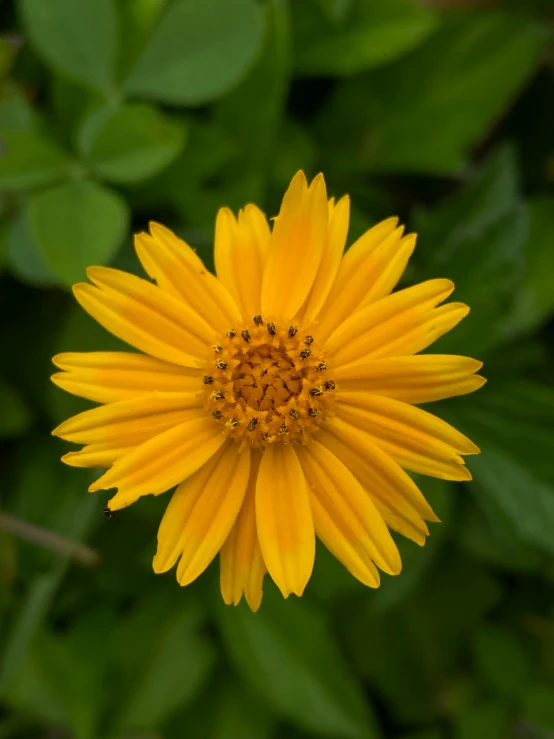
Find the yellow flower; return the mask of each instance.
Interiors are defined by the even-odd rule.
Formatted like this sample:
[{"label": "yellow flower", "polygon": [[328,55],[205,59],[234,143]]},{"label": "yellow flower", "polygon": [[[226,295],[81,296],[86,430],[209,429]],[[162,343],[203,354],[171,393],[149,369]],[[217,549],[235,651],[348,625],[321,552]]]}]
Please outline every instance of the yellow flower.
[{"label": "yellow flower", "polygon": [[135,240],[138,257],[153,282],[104,266],[87,270],[92,284],[77,284],[73,290],[81,306],[108,330],[143,353],[104,352],[60,354],[53,361],[64,372],[53,375],[54,382],[67,391],[102,404],[63,423],[52,433],[84,447],[62,458],[70,466],[108,468],[89,490],[118,488],[107,507],[114,512],[149,494],[158,495],[177,485],[160,526],[154,570],[163,573],[177,564],[178,583],[185,585],[197,578],[220,552],[221,589],[225,602],[237,604],[244,594],[253,611],[260,606],[264,576],[267,571],[285,596],[302,594],[312,572],[316,535],[356,578],[372,588],[380,585],[378,569],[397,575],[402,565],[389,528],[422,545],[429,532],[425,522],[438,520],[406,470],[450,480],[470,480],[462,455],[478,453],[477,447],[453,427],[414,405],[471,392],[485,383],[476,373],[482,363],[463,356],[418,354],[467,315],[468,307],[459,303],[440,305],[455,289],[448,279],[435,279],[392,293],[415,246],[416,235],[406,235],[393,217],[368,230],[343,256],[349,221],[349,199],[328,200],[322,174],[309,185],[301,171],[292,180],[271,232],[265,214],[250,204],[235,217],[226,207],[218,212],[215,241],[216,277],[207,271],[193,249],[167,229],[155,223]]}]

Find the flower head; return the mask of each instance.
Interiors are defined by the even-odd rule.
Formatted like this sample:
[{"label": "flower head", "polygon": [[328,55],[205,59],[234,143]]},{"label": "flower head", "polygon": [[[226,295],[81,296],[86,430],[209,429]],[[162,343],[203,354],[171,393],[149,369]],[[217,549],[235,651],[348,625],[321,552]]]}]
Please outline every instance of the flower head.
[{"label": "flower head", "polygon": [[78,301],[101,325],[142,353],[104,352],[59,354],[53,361],[63,372],[53,375],[54,382],[69,392],[102,404],[62,423],[53,433],[84,447],[63,457],[69,465],[108,469],[89,490],[118,488],[108,504],[109,512],[124,508],[146,494],[158,495],[177,485],[160,526],[154,571],[165,572],[178,562],[177,579],[184,586],[200,575],[220,551],[221,591],[226,602],[238,604],[243,594],[254,611],[260,606],[264,576],[267,571],[285,596],[302,594],[313,568],[316,535],[356,578],[372,588],[379,585],[378,568],[392,575],[401,571],[400,558],[389,528],[422,545],[429,532],[425,522],[438,520],[406,470],[450,480],[470,480],[462,455],[478,453],[476,446],[454,428],[415,405],[471,392],[485,383],[476,373],[482,363],[462,356],[419,354],[468,314],[465,304],[444,302],[455,288],[449,280],[437,279],[393,292],[415,246],[415,235],[406,235],[393,217],[368,230],[343,256],[349,221],[349,199],[328,200],[322,174],[309,185],[301,171],[292,180],[272,229],[258,207],[250,204],[235,217],[229,209],[221,208],[216,222],[215,255],[217,277],[208,272],[192,248],[158,223],[135,239],[137,253],[150,281],[111,268],[93,267],[87,271],[92,284],[77,284],[73,290]]}]

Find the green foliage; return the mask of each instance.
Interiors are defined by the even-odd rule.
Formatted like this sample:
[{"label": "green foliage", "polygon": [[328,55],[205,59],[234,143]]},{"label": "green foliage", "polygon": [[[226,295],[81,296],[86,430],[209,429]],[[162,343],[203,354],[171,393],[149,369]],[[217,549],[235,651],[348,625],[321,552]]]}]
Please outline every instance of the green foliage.
[{"label": "green foliage", "polygon": [[[550,1],[504,0],[490,3],[398,0],[5,0],[0,41],[0,458],[0,739],[310,739],[503,739],[550,736],[554,730],[554,395],[552,342],[554,311],[554,120]],[[301,167],[310,177],[323,169],[331,196],[351,195],[352,215],[349,243],[382,217],[398,214],[420,237],[402,285],[441,276],[456,282],[454,298],[472,306],[469,317],[430,351],[472,355],[484,360],[488,383],[479,393],[428,407],[474,439],[483,453],[468,460],[474,480],[463,484],[416,477],[440,519],[424,548],[397,537],[404,571],[371,591],[358,582],[320,545],[313,575],[302,599],[283,600],[267,577],[260,611],[224,606],[219,597],[217,563],[187,590],[151,571],[156,532],[168,496],[144,499],[110,521],[101,516],[105,497],[86,493],[91,473],[60,464],[65,448],[48,434],[56,424],[91,405],[52,386],[50,357],[57,352],[115,350],[125,348],[76,306],[69,290],[91,264],[111,265],[141,274],[130,237],[153,219],[166,224],[189,241],[213,270],[213,228],[217,208],[256,202],[272,218],[289,179]],[[88,546],[101,557],[95,567],[44,543],[44,534]],[[7,516],[33,526],[25,539],[8,530]]]}]

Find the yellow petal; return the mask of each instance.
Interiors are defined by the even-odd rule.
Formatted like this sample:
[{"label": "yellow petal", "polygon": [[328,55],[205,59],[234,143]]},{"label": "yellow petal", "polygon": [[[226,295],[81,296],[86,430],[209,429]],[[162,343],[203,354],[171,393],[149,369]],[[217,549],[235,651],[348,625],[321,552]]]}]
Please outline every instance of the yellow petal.
[{"label": "yellow petal", "polygon": [[66,454],[62,457],[62,461],[66,464],[70,466],[86,468],[110,468],[114,462],[132,450],[134,446],[118,446],[116,441],[86,445],[82,450],[70,452]]},{"label": "yellow petal", "polygon": [[470,480],[471,476],[460,454],[476,454],[480,451],[469,439],[445,422],[433,415],[406,403],[388,398],[361,392],[339,391],[337,395],[337,416],[349,424],[364,431],[371,437],[372,441],[404,468],[419,473],[450,480]]},{"label": "yellow petal", "polygon": [[[326,353],[331,357],[334,366],[339,366],[370,355],[377,356],[379,351],[401,341],[414,330],[420,330],[434,313],[433,309],[450,295],[455,287],[450,280],[437,279],[427,281],[387,296],[350,316],[334,331],[326,343]],[[413,353],[397,351],[392,353],[400,354]]]},{"label": "yellow petal", "polygon": [[135,248],[143,266],[148,275],[155,280],[160,288],[183,302],[217,332],[223,332],[240,323],[240,315],[237,305],[224,285],[212,274],[208,271],[201,260],[190,246],[168,229],[159,224],[150,223],[151,236],[145,233],[139,234],[135,237]]},{"label": "yellow petal", "polygon": [[250,204],[238,213],[238,221],[228,207],[219,210],[216,222],[214,256],[217,275],[233,297],[241,310],[245,321],[249,320],[261,313],[261,303],[262,281],[269,247],[270,231],[266,216],[254,205]]},{"label": "yellow petal", "polygon": [[171,568],[180,556],[177,577],[179,583],[184,586],[196,579],[206,568],[218,553],[234,524],[242,504],[249,478],[250,462],[250,451],[249,446],[239,452],[239,446],[229,440],[215,456],[203,467],[179,486],[173,495],[162,521],[158,535],[158,550],[153,563],[155,572],[164,572]]},{"label": "yellow petal", "polygon": [[350,208],[350,198],[345,196],[335,205],[332,199],[329,203],[329,219],[327,239],[317,274],[310,293],[302,310],[303,320],[310,322],[315,320],[327,298],[337,274],[346,242],[349,224]]},{"label": "yellow petal", "polygon": [[229,605],[238,605],[244,593],[249,606],[253,611],[257,611],[261,603],[263,592],[263,581],[266,570],[259,543],[256,525],[255,498],[255,490],[261,456],[261,451],[253,448],[249,481],[244,501],[234,526],[221,549],[220,558],[220,586],[223,599]]},{"label": "yellow petal", "polygon": [[423,537],[429,533],[424,520],[434,521],[438,520],[431,508],[413,481],[399,465],[375,445],[367,434],[350,426],[337,417],[326,422],[324,430],[318,432],[317,439],[339,458],[367,491],[387,524],[397,531],[398,521],[404,522],[405,529],[417,533],[418,537]]},{"label": "yellow petal", "polygon": [[119,492],[109,502],[110,509],[115,510],[126,507],[143,495],[152,494],[157,495],[166,491],[186,479],[204,464],[219,448],[225,440],[220,428],[203,409],[191,413],[191,417],[184,422],[148,440],[120,459],[101,477],[88,488],[92,492],[103,489],[118,488]]},{"label": "yellow petal", "polygon": [[52,433],[66,440],[81,444],[91,444],[117,441],[118,446],[129,446],[136,445],[158,434],[183,422],[191,417],[196,417],[201,406],[197,393],[153,393],[101,406],[81,413],[60,424]]},{"label": "yellow petal", "polygon": [[73,394],[99,403],[110,403],[128,399],[153,391],[176,392],[199,392],[201,373],[196,369],[181,367],[146,355],[120,352],[85,352],[83,353],[65,353],[57,355],[52,360],[55,365],[65,371],[52,376],[52,380],[56,385]]},{"label": "yellow petal", "polygon": [[106,329],[131,345],[162,360],[190,367],[201,367],[205,362],[208,348],[215,338],[212,329],[183,303],[145,280],[120,271],[102,267],[88,269],[89,276],[99,287],[81,283],[74,286],[73,291],[81,306]]},{"label": "yellow petal", "polygon": [[[348,282],[340,278],[341,271],[322,313],[318,334],[325,338],[351,314],[387,295],[393,290],[401,276],[414,249],[416,240],[415,233],[402,238],[403,226],[390,231],[377,246],[374,239],[370,239],[368,245],[362,236],[360,252],[365,252],[370,248],[363,261],[351,259],[358,267],[354,272],[350,263],[345,266],[349,276]],[[390,219],[374,228],[382,227],[384,234],[396,219]],[[347,262],[356,244],[344,257],[343,262]]]},{"label": "yellow petal", "polygon": [[285,598],[291,593],[301,596],[312,572],[315,553],[315,534],[308,490],[304,475],[292,444],[275,443],[264,450],[256,486],[256,519],[261,551],[268,571]]},{"label": "yellow petal", "polygon": [[299,172],[293,179],[284,197],[280,212],[274,224],[262,286],[262,315],[277,315],[287,318],[293,318],[304,302],[312,288],[321,261],[323,249],[327,237],[328,219],[328,205],[325,184],[322,174],[316,177],[308,189],[304,173]]},{"label": "yellow petal", "polygon": [[306,446],[298,449],[298,455],[310,487],[310,493],[316,533],[326,546],[347,568],[353,575],[370,587],[377,587],[380,581],[373,562],[390,574],[398,574],[401,569],[400,555],[386,525],[367,492],[340,460],[318,441],[312,439]]},{"label": "yellow petal", "polygon": [[343,390],[361,391],[392,398],[413,404],[424,403],[473,392],[485,383],[485,379],[475,374],[482,366],[482,362],[467,357],[451,355],[415,355],[403,357],[390,357],[358,361],[343,365],[333,370],[333,378]]}]

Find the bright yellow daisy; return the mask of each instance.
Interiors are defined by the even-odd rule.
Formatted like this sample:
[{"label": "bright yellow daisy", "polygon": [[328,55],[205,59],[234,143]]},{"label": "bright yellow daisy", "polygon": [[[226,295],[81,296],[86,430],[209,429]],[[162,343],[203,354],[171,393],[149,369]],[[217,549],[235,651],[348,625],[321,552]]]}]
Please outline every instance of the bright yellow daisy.
[{"label": "bright yellow daisy", "polygon": [[64,422],[52,433],[84,447],[62,457],[68,465],[108,469],[89,490],[118,489],[107,505],[114,512],[149,494],[158,495],[177,485],[160,526],[154,570],[161,574],[176,565],[178,582],[185,586],[199,576],[219,552],[221,591],[226,603],[238,604],[244,594],[252,610],[260,608],[264,575],[267,571],[284,595],[302,595],[313,569],[316,535],[356,578],[372,588],[379,585],[379,569],[397,575],[402,565],[390,528],[422,545],[429,532],[425,522],[439,520],[406,470],[449,480],[470,480],[462,455],[479,453],[477,447],[453,427],[415,405],[472,392],[484,383],[477,360],[461,356],[419,354],[469,313],[462,303],[443,304],[455,287],[448,279],[435,279],[392,293],[417,242],[391,217],[368,230],[343,256],[349,223],[349,198],[328,199],[322,174],[309,184],[301,171],[292,180],[272,229],[262,211],[250,204],[236,216],[226,207],[218,212],[215,239],[216,276],[210,274],[192,248],[163,226],[154,223],[135,239],[136,252],[151,281],[104,266],[87,270],[92,284],[77,284],[73,291],[81,306],[100,324],[140,352],[61,353],[52,360],[63,372],[53,375],[54,382],[67,391],[102,404]]}]

